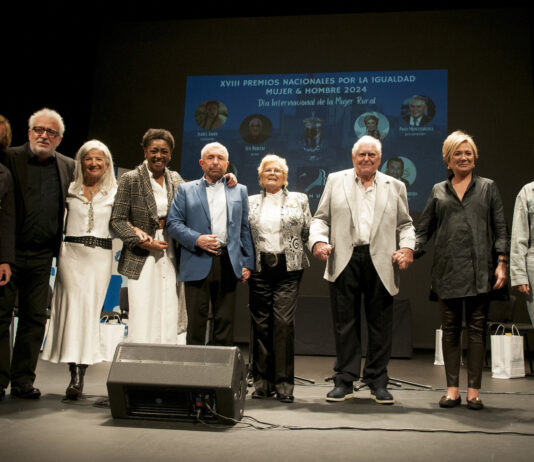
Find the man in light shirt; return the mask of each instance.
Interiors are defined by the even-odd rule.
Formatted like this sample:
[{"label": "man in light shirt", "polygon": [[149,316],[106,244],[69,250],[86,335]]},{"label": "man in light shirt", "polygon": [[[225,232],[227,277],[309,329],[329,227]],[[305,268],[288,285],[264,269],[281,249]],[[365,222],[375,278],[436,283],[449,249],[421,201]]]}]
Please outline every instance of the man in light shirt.
[{"label": "man in light shirt", "polygon": [[309,246],[315,257],[326,262],[325,277],[329,282],[336,343],[335,386],[327,395],[327,401],[341,401],[353,397],[353,381],[360,379],[360,372],[362,355],[361,342],[360,309],[362,294],[368,327],[368,342],[366,362],[361,379],[370,387],[372,399],[381,404],[394,404],[394,399],[387,389],[388,380],[387,367],[390,358],[392,333],[393,296],[398,293],[398,269],[405,269],[412,263],[415,240],[414,228],[409,214],[406,189],[404,183],[378,171],[381,159],[381,142],[375,138],[365,135],[353,145],[352,156],[354,168],[330,174],[316,212],[311,224]]},{"label": "man in light shirt", "polygon": [[209,143],[201,151],[200,165],[204,173],[203,178],[180,185],[172,204],[167,221],[168,233],[181,245],[181,252],[178,279],[185,282],[185,292],[188,317],[187,345],[205,345],[209,306],[211,301],[214,323],[212,344],[226,346],[233,345],[233,326],[237,280],[246,281],[250,276],[250,271],[254,266],[254,253],[248,221],[248,192],[245,186],[239,184],[232,188],[227,185],[225,175],[229,163],[227,150],[221,143]]}]

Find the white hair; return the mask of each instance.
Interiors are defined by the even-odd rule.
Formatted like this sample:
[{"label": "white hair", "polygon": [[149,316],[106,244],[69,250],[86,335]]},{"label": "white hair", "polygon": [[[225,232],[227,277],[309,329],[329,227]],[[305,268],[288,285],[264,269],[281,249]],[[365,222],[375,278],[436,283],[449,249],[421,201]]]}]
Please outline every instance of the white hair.
[{"label": "white hair", "polygon": [[56,120],[59,126],[59,136],[62,137],[65,131],[65,125],[63,120],[61,116],[55,111],[51,109],[47,108],[43,108],[30,116],[29,121],[29,128],[32,129],[34,128],[36,119],[43,116],[52,118]]},{"label": "white hair", "polygon": [[229,157],[228,151],[226,147],[220,143],[216,142],[212,142],[205,145],[201,151],[201,160],[207,154],[213,152],[221,153],[225,156],[228,161]]},{"label": "white hair", "polygon": [[381,158],[382,150],[382,146],[381,142],[377,139],[373,137],[368,135],[364,135],[353,145],[352,152],[352,156],[355,156],[361,144],[365,144],[364,143],[373,145],[378,152],[378,153]]},{"label": "white hair", "polygon": [[106,169],[99,181],[102,192],[107,192],[116,187],[116,182],[112,157],[109,148],[103,143],[98,140],[90,140],[83,144],[76,154],[75,159],[74,182],[75,191],[82,187],[83,183],[83,175],[82,162],[85,156],[91,151],[96,149],[103,152],[106,159]]}]

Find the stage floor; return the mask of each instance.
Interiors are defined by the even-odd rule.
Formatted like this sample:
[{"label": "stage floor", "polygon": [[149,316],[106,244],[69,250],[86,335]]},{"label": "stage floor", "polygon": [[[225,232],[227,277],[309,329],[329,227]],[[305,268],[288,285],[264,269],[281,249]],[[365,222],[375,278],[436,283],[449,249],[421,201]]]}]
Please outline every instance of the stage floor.
[{"label": "stage floor", "polygon": [[[433,366],[433,351],[415,351],[412,359],[391,361],[389,370],[392,377],[430,386],[430,390],[408,385],[391,389],[397,403],[392,406],[380,405],[369,399],[369,390],[360,390],[353,399],[340,403],[326,403],[325,396],[332,385],[324,381],[331,373],[334,358],[314,356],[296,356],[296,375],[316,381],[313,385],[299,383],[295,388],[295,404],[282,404],[275,400],[252,400],[250,387],[245,406],[245,416],[240,424],[233,426],[207,426],[197,423],[121,420],[113,420],[108,407],[94,406],[107,397],[106,383],[110,362],[89,367],[86,378],[85,398],[76,402],[66,402],[62,400],[68,380],[68,366],[39,361],[35,385],[44,393],[40,400],[30,401],[7,397],[0,404],[0,458],[2,462],[21,461],[145,461],[149,460],[258,462],[276,460],[307,461],[346,460],[472,461],[491,460],[531,461],[534,456],[534,377],[509,380],[492,379],[489,367],[484,370],[482,398],[487,408],[481,411],[469,411],[465,405],[452,409],[440,409],[437,404],[443,393],[444,381],[443,366]],[[466,378],[464,369],[460,380],[465,384]]]}]

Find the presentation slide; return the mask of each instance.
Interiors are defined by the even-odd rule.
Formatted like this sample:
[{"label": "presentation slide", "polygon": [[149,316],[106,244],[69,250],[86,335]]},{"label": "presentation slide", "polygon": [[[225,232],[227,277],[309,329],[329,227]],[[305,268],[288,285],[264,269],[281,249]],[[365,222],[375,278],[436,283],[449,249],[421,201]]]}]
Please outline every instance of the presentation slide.
[{"label": "presentation slide", "polygon": [[202,172],[198,163],[202,147],[209,142],[217,141],[228,147],[230,163],[229,170],[236,174],[240,183],[247,185],[250,194],[259,192],[257,168],[263,156],[271,152],[286,158],[289,168],[289,189],[308,194],[311,211],[316,210],[328,173],[352,167],[351,154],[352,146],[362,136],[368,134],[382,141],[382,161],[380,170],[406,183],[411,211],[421,211],[434,184],[445,179],[446,171],[441,155],[441,145],[447,134],[447,70],[388,71],[338,73],[208,76],[188,76],[187,81],[181,167],[180,172],[184,178],[189,180],[201,177]]}]

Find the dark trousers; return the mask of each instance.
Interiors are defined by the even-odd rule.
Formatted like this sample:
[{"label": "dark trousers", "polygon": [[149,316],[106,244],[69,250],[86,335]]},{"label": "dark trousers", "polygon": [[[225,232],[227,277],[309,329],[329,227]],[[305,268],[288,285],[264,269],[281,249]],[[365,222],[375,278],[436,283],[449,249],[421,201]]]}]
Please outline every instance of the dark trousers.
[{"label": "dark trousers", "polygon": [[250,307],[252,322],[253,341],[252,350],[253,354],[252,363],[255,388],[269,393],[274,389],[278,394],[292,395],[294,386],[294,346],[295,316],[298,293],[303,270],[287,272],[285,256],[281,255],[278,264],[273,267],[268,267],[262,260],[262,272],[253,272],[249,280],[250,294]]},{"label": "dark trousers", "polygon": [[464,303],[468,343],[467,348],[468,378],[468,387],[477,389],[481,387],[482,371],[486,347],[486,326],[489,304],[489,294],[482,294],[477,296],[440,300],[441,319],[443,335],[442,340],[442,345],[447,384],[448,387],[459,387],[462,323]]},{"label": "dark trousers", "polygon": [[233,346],[234,328],[234,317],[237,281],[227,251],[221,255],[213,257],[212,265],[208,276],[202,280],[185,282],[185,292],[188,318],[187,335],[187,345],[206,345],[206,330],[209,313],[209,306],[211,300],[213,319],[213,339],[207,343],[220,346]]},{"label": "dark trousers", "polygon": [[362,380],[372,388],[386,387],[388,382],[387,367],[390,358],[392,339],[393,298],[383,285],[373,265],[369,251],[369,246],[355,247],[348,265],[334,282],[329,284],[333,317],[336,349],[335,380],[349,383],[360,378],[362,352],[361,345],[361,300],[363,295],[364,306],[368,328],[368,340],[367,353]]},{"label": "dark trousers", "polygon": [[[35,371],[42,342],[46,323],[46,310],[48,302],[50,273],[53,255],[52,250],[28,251],[16,251],[16,263],[12,267],[12,277],[8,284],[0,288],[0,385],[6,387],[11,380],[12,386],[17,386],[27,383],[33,383],[35,379]],[[9,332],[17,291],[18,289],[18,324],[12,357],[10,361],[10,337]]]}]

